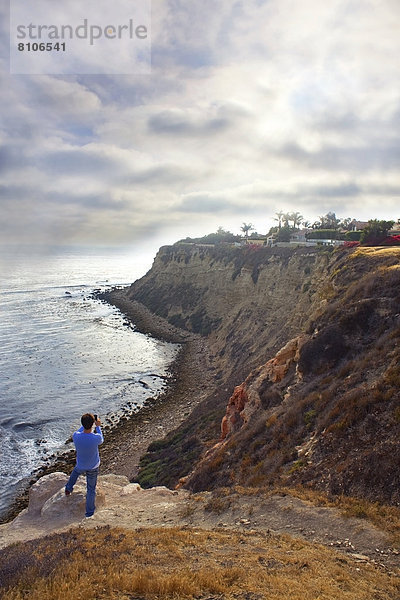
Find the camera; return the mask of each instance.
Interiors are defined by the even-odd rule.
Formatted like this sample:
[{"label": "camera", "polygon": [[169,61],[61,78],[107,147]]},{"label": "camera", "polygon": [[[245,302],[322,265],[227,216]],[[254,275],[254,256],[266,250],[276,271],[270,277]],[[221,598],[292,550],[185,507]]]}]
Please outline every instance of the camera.
[{"label": "camera", "polygon": [[98,419],[98,415],[96,414],[94,414],[94,418],[96,422]]}]

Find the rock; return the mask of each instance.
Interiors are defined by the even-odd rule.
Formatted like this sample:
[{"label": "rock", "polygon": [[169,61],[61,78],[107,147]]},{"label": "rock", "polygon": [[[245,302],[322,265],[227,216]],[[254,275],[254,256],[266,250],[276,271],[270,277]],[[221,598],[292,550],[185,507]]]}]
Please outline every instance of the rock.
[{"label": "rock", "polygon": [[105,483],[107,483],[123,487],[127,486],[130,483],[128,478],[126,476],[113,474],[108,474],[106,475],[102,475],[100,476],[98,481],[101,485]]},{"label": "rock", "polygon": [[230,434],[240,428],[244,420],[242,414],[245,407],[249,399],[248,398],[246,390],[246,381],[239,386],[235,387],[234,392],[229,401],[227,406],[226,413],[222,420],[221,427],[221,438],[224,439]]},{"label": "rock", "polygon": [[46,501],[41,510],[41,517],[52,520],[62,517],[63,520],[72,516],[77,518],[85,516],[85,495],[82,489],[80,491],[81,484],[77,483],[72,494],[66,498],[64,491],[60,490]]},{"label": "rock", "polygon": [[304,334],[290,340],[274,357],[261,367],[250,373],[246,380],[239,386],[235,387],[234,392],[228,402],[226,413],[222,420],[221,427],[221,440],[225,440],[230,435],[248,423],[253,414],[261,408],[262,402],[259,393],[259,389],[261,384],[265,385],[265,381],[275,384],[281,382],[288,372],[292,364],[298,364],[300,350],[310,336]]},{"label": "rock", "polygon": [[[65,496],[65,485],[68,480],[68,476],[64,473],[60,472],[56,472],[40,478],[30,489],[29,496],[28,516],[39,516],[48,519],[56,519],[65,520],[74,517],[81,517],[85,514],[86,491],[86,478],[83,476],[80,477],[74,487],[73,493],[69,496]],[[106,504],[106,496],[108,488],[119,488],[123,490],[132,486],[132,491],[139,484],[130,484],[127,477],[112,474],[99,477],[96,490],[96,508],[100,508]]]},{"label": "rock", "polygon": [[[85,515],[86,497],[86,479],[82,477],[77,482],[72,493],[67,498],[63,489],[60,490],[45,502],[41,510],[41,517],[48,519],[70,520],[70,518],[81,518]],[[96,510],[102,508],[106,502],[106,497],[99,484],[96,489]]]},{"label": "rock", "polygon": [[29,491],[29,497],[28,514],[33,515],[41,513],[42,508],[48,499],[61,489],[64,495],[64,489],[69,477],[65,473],[59,472],[55,472],[41,478],[33,485],[31,487]]},{"label": "rock", "polygon": [[268,375],[271,382],[277,382],[281,381],[288,371],[293,362],[297,363],[299,359],[301,347],[309,340],[309,335],[303,334],[290,340],[281,350],[279,350],[275,357],[266,363],[264,372],[262,375]]},{"label": "rock", "polygon": [[153,487],[148,489],[147,492],[159,496],[163,497],[163,496],[167,497],[172,495],[176,495],[176,492],[164,486],[155,486]]},{"label": "rock", "polygon": [[127,496],[142,491],[142,489],[140,485],[136,483],[130,483],[122,488],[121,492],[121,496]]},{"label": "rock", "polygon": [[356,560],[362,562],[367,562],[370,560],[368,556],[362,554],[352,553],[349,555]]}]

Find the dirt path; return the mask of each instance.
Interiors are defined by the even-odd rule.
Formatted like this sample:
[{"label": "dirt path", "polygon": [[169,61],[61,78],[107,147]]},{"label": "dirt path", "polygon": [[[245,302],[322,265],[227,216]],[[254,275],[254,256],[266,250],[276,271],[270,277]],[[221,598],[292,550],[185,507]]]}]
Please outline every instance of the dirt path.
[{"label": "dirt path", "polygon": [[268,531],[289,535],[325,545],[354,556],[359,560],[400,568],[399,550],[390,545],[389,536],[366,520],[345,517],[335,508],[314,506],[310,503],[288,495],[276,494],[267,497],[234,495],[215,500],[211,494],[205,494],[202,500],[202,493],[188,500],[188,511],[193,510],[193,515],[187,517],[188,521],[196,525],[202,526],[202,522],[208,528],[218,527]]}]

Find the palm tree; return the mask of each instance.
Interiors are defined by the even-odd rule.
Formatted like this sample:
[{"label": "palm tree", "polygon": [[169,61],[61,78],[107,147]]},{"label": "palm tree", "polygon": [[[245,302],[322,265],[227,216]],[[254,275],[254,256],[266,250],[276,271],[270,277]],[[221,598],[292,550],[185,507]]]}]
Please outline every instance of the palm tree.
[{"label": "palm tree", "polygon": [[282,224],[282,219],[284,215],[284,212],[281,210],[280,210],[274,214],[276,214],[277,218],[274,218],[274,220],[278,221],[278,228],[280,231]]},{"label": "palm tree", "polygon": [[293,221],[293,228],[296,229],[299,224],[300,226],[300,224],[304,217],[298,212],[294,212],[289,215],[290,219],[288,220]]},{"label": "palm tree", "polygon": [[247,244],[248,242],[248,233],[250,230],[254,230],[252,223],[245,224],[247,223],[243,222],[243,224],[241,228],[241,231],[245,234],[246,242]]}]

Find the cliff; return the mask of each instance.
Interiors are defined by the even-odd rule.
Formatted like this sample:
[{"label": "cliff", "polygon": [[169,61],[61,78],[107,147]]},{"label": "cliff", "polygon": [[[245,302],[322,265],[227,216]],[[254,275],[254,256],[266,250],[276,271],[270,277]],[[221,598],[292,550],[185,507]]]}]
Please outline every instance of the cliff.
[{"label": "cliff", "polygon": [[324,300],[325,293],[320,284],[324,281],[330,253],[312,248],[283,248],[271,249],[259,247],[238,248],[224,247],[202,247],[179,244],[161,248],[149,273],[127,290],[127,297],[139,301],[174,325],[207,336],[216,357],[220,380],[241,381],[248,374],[249,369],[270,357],[289,339],[306,326],[309,316]]},{"label": "cliff", "polygon": [[[400,250],[395,248],[340,249],[332,252],[322,249],[207,248],[176,245],[160,250],[149,273],[125,291],[127,298],[137,300],[175,325],[205,335],[213,352],[216,375],[216,389],[173,435],[151,446],[142,463],[142,475],[152,473],[148,483],[176,483],[181,476],[186,476],[186,485],[196,490],[234,484],[259,485],[282,483],[307,485],[334,494],[348,494],[395,503],[400,502],[398,466],[400,453],[397,441],[400,430],[399,364],[400,316]],[[182,461],[180,457],[189,455],[191,460]]]}]

